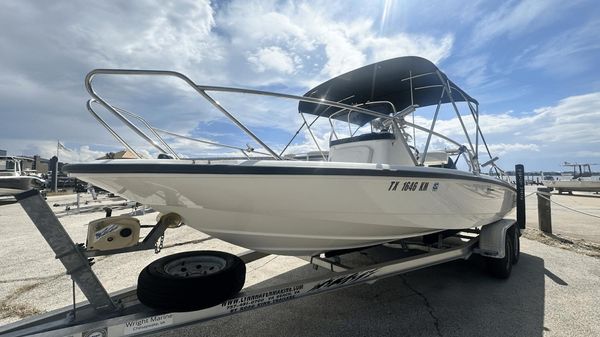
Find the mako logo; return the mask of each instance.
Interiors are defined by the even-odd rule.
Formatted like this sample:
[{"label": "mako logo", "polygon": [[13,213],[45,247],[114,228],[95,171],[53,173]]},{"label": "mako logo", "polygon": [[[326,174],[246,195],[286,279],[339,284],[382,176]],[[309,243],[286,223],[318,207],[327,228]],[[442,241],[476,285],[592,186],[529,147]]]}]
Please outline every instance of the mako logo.
[{"label": "mako logo", "polygon": [[369,270],[355,273],[350,275],[333,278],[327,280],[319,283],[309,290],[309,292],[312,291],[329,288],[342,285],[354,283],[360,280],[367,278],[375,273],[378,269],[377,268]]}]

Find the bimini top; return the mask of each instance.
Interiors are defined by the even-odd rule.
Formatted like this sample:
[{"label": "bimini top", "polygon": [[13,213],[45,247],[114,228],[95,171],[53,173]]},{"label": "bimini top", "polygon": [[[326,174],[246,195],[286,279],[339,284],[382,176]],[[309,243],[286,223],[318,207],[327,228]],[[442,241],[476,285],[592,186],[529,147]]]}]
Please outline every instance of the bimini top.
[{"label": "bimini top", "polygon": [[[410,105],[415,104],[421,107],[439,104],[442,91],[442,80],[449,81],[454,101],[469,101],[477,105],[479,103],[451,81],[430,61],[420,57],[406,56],[387,60],[362,67],[329,80],[310,90],[303,96],[307,97],[318,98],[350,105],[359,105],[369,102],[388,101],[394,104],[396,111],[400,111]],[[348,114],[340,111],[342,109],[316,103],[304,102],[299,102],[299,112],[327,117],[348,121]],[[376,117],[354,112],[350,116],[350,123],[364,125]],[[388,113],[392,110],[381,111],[383,105],[364,106],[366,108],[381,112]],[[450,98],[445,93],[442,99],[442,103],[450,103]]]}]

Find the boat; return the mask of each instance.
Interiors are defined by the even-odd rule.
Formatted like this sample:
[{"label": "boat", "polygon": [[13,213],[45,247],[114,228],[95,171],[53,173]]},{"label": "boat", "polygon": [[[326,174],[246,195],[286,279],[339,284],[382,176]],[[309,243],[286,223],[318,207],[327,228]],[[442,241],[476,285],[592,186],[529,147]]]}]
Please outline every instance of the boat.
[{"label": "boat", "polygon": [[[430,61],[419,57],[407,56],[370,64],[326,81],[301,96],[248,89],[200,85],[178,72],[154,70],[96,69],[86,75],[85,86],[92,98],[87,103],[87,110],[128,150],[137,155],[137,159],[111,159],[65,165],[63,170],[80,179],[114,193],[149,206],[162,213],[177,213],[188,226],[219,239],[260,252],[301,256],[365,247],[445,231],[481,227],[501,219],[515,206],[516,192],[507,175],[496,164],[498,157],[492,156],[479,125],[479,103],[456,85]],[[110,104],[95,91],[92,80],[99,76],[166,76],[180,79],[216,108],[253,140],[253,145],[239,146],[223,144],[154,127],[139,115]],[[298,101],[298,111],[303,120],[300,130],[315,143],[317,154],[286,154],[287,146],[280,151],[268,145],[209,94],[215,92],[263,96]],[[244,157],[231,159],[198,157],[185,158],[168,144],[167,139],[178,138],[240,151]],[[158,152],[158,159],[144,158],[109,125],[97,110],[98,106],[105,109],[130,128]],[[456,140],[437,131],[436,124],[443,106],[460,122],[463,138]],[[313,125],[317,119],[330,126],[329,150],[317,141]],[[427,126],[419,125],[408,119],[425,106],[435,111]],[[489,155],[489,160],[480,164],[479,154]],[[136,120],[148,130],[140,128],[130,120]],[[458,106],[466,108],[467,114],[459,112]]]},{"label": "boat", "polygon": [[37,189],[43,189],[45,185],[45,181],[39,177],[30,173],[26,173],[26,170],[22,170],[21,160],[25,158],[10,156],[0,156],[0,196],[11,196],[34,188]]},{"label": "boat", "polygon": [[[560,194],[566,192],[570,194],[574,191],[587,192],[600,192],[600,177],[593,177],[591,167],[594,164],[582,164],[565,162],[562,166],[571,168],[569,175],[570,179],[543,180],[543,184],[547,187],[557,191]],[[566,174],[562,175],[566,177]]]}]

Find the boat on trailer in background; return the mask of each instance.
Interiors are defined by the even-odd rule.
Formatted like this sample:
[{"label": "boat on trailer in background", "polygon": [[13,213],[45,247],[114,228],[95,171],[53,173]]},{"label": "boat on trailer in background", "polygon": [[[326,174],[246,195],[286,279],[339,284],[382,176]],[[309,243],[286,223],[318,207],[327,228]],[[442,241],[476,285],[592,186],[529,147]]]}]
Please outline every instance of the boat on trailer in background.
[{"label": "boat on trailer in background", "polygon": [[[158,150],[162,159],[106,160],[66,165],[63,170],[81,180],[149,206],[161,212],[178,214],[188,226],[225,241],[257,251],[288,255],[312,255],[335,250],[353,249],[436,232],[483,226],[501,219],[515,206],[515,189],[490,153],[479,125],[478,102],[457,86],[430,61],[417,57],[400,57],[362,67],[329,80],[299,96],[244,89],[198,85],[182,74],[168,71],[122,70],[101,69],[90,72],[85,81],[92,99],[88,103],[88,110],[132,153],[138,153],[113,130],[92,108],[94,103],[100,104]],[[164,140],[164,135],[189,139],[193,138],[150,126],[142,117],[110,104],[92,89],[92,80],[99,75],[154,76],[172,76],[183,80],[255,141],[260,150],[231,146],[245,155],[245,159],[200,160],[183,158]],[[322,161],[303,160],[301,155],[275,151],[210,96],[209,91],[268,96],[299,101],[298,109],[303,121],[300,130],[305,127],[321,155]],[[436,123],[442,105],[451,105],[464,135],[464,143],[437,132]],[[327,155],[310,128],[318,118],[327,120],[331,128],[329,147]],[[427,106],[434,106],[435,110],[428,128],[409,122],[406,117]],[[422,145],[408,143],[417,131],[426,134]],[[490,159],[480,165],[479,147],[482,143]],[[145,133],[127,118],[139,119],[151,133]],[[432,149],[433,139],[446,144],[444,149]],[[467,113],[463,115],[457,108],[460,102],[466,105]],[[271,158],[255,159],[249,155],[257,153]],[[490,174],[482,174],[481,169],[490,165]],[[456,169],[460,160],[468,170]],[[213,145],[220,144],[200,139],[192,139]],[[470,133],[467,126],[474,126]]]},{"label": "boat on trailer in background", "polygon": [[597,164],[586,164],[570,163],[564,162],[563,167],[569,167],[572,169],[570,173],[570,179],[543,180],[543,184],[547,187],[557,191],[560,194],[566,192],[570,194],[574,191],[587,192],[600,192],[600,177],[593,178],[591,166]]},{"label": "boat on trailer in background", "polygon": [[46,181],[35,175],[26,173],[22,168],[22,164],[21,161],[25,158],[10,156],[0,156],[0,196],[11,196],[28,190],[33,188],[38,189],[44,189]]}]

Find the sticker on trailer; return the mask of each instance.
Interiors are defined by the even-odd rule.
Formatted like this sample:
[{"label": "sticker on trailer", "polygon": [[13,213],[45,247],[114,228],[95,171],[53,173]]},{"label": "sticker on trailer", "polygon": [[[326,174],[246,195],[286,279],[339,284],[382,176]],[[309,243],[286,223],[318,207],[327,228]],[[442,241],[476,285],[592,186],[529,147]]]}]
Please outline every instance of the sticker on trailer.
[{"label": "sticker on trailer", "polygon": [[231,299],[226,301],[221,304],[229,313],[231,313],[249,310],[259,307],[273,304],[285,301],[297,297],[304,289],[304,285],[296,285],[293,286],[282,288],[266,291],[262,293],[246,296]]},{"label": "sticker on trailer", "polygon": [[95,232],[95,237],[96,241],[114,231],[120,227],[116,224],[109,224],[111,225],[107,226],[100,230]]},{"label": "sticker on trailer", "polygon": [[173,324],[173,314],[166,314],[164,315],[159,315],[127,322],[124,323],[124,334],[127,335],[162,328]]}]

